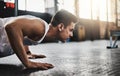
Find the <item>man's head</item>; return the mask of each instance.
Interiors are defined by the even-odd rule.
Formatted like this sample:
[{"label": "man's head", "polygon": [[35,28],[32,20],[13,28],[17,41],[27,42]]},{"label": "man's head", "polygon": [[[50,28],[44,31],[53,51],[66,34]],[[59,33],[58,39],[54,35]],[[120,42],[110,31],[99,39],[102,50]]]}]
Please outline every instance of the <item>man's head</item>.
[{"label": "man's head", "polygon": [[67,41],[65,40],[71,37],[72,35],[73,37],[73,32],[75,25],[75,24],[77,21],[77,17],[72,14],[69,12],[65,10],[61,10],[57,12],[53,17],[51,21],[51,23],[53,27],[57,27],[58,30],[57,39],[63,42]]}]

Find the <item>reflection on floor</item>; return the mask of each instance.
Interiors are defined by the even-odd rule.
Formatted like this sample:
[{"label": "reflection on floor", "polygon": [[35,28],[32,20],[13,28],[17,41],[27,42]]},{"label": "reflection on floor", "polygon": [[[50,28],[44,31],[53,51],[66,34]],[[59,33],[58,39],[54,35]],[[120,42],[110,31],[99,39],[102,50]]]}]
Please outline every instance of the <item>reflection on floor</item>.
[{"label": "reflection on floor", "polygon": [[[114,49],[106,49],[106,46],[109,45],[109,41],[103,40],[99,40],[95,41],[89,41],[79,42],[61,43],[48,43],[35,46],[31,46],[30,48],[33,54],[34,53],[38,53],[43,54],[47,56],[47,58],[39,59],[32,60],[32,61],[41,62],[45,62],[53,64],[55,66],[53,69],[45,70],[37,70],[33,69],[29,70],[28,69],[24,69],[24,67],[15,55],[10,56],[2,58],[0,58],[0,76],[120,76],[120,48]],[[120,44],[120,42],[117,43]]]}]

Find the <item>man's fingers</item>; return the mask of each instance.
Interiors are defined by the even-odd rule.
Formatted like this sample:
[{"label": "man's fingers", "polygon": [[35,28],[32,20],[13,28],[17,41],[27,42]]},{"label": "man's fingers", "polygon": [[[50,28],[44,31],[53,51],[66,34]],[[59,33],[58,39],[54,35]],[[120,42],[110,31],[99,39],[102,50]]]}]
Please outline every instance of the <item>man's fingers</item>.
[{"label": "man's fingers", "polygon": [[29,57],[27,58],[31,59],[42,58],[46,58],[46,56],[44,55],[38,55],[32,54],[27,56]]},{"label": "man's fingers", "polygon": [[53,66],[52,64],[45,63],[41,63],[38,68],[42,70],[47,70],[54,67]]},{"label": "man's fingers", "polygon": [[26,67],[32,69],[32,68],[35,69],[35,68],[38,69],[43,70],[47,70],[54,67],[53,65],[48,63],[44,63],[32,62],[30,60],[30,66]]},{"label": "man's fingers", "polygon": [[54,66],[52,64],[44,63],[45,66],[49,68],[53,68]]},{"label": "man's fingers", "polygon": [[27,55],[29,59],[34,59],[36,58],[31,55]]},{"label": "man's fingers", "polygon": [[48,70],[48,68],[44,66],[40,67],[41,70]]},{"label": "man's fingers", "polygon": [[36,58],[46,58],[46,56],[44,55],[32,55]]}]

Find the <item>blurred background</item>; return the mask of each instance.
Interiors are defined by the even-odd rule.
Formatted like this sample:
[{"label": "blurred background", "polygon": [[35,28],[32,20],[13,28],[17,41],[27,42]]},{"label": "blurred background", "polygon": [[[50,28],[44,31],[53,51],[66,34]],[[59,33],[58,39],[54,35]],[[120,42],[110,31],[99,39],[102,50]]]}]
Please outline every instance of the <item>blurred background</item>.
[{"label": "blurred background", "polygon": [[[44,59],[32,59],[32,61],[47,63],[51,63],[55,66],[54,68],[46,71],[40,70],[40,71],[33,69],[34,70],[25,69],[24,71],[24,67],[23,65],[20,61],[15,54],[11,56],[0,58],[0,76],[120,76],[120,48],[114,44],[112,46],[110,41],[109,43],[109,39],[111,31],[112,30],[118,30],[117,35],[118,36],[120,36],[120,0],[0,0],[0,18],[11,17],[22,15],[33,15],[40,18],[44,19],[48,24],[55,13],[61,9],[64,9],[72,13],[76,16],[78,17],[79,21],[76,25],[74,30],[73,33],[73,37],[72,37],[66,41],[69,43],[63,43],[65,44],[59,43],[41,44],[37,46],[30,46],[30,49],[33,54],[44,54],[48,57]],[[112,49],[106,49],[106,45],[110,45],[109,48],[111,47]],[[116,46],[119,48],[114,49],[112,48],[116,48]],[[120,41],[118,43],[120,46]]]},{"label": "blurred background", "polygon": [[78,17],[79,18],[79,22],[76,25],[74,32],[74,36],[69,39],[68,41],[79,41],[92,40],[109,39],[110,34],[110,30],[112,30],[119,29],[120,23],[120,0],[0,0],[0,16],[1,18],[10,17],[29,14],[29,15],[33,15],[39,17],[43,19],[48,23],[49,23],[52,17],[58,10],[63,9],[64,9],[72,13]]}]

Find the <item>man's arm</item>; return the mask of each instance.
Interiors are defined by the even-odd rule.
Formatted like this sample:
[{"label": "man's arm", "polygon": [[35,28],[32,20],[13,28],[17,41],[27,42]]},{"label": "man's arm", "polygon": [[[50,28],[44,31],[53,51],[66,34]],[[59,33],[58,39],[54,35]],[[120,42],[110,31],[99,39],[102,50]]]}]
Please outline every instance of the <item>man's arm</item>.
[{"label": "man's arm", "polygon": [[6,33],[7,31],[8,38],[12,47],[12,48],[18,57],[24,65],[28,68],[35,68],[44,69],[48,69],[53,67],[52,64],[44,63],[39,63],[30,61],[27,56],[23,43],[23,35],[21,27],[17,26],[17,24],[13,23],[14,24],[10,24],[5,27]]},{"label": "man's arm", "polygon": [[22,31],[21,30],[17,28],[16,29],[13,27],[17,27],[13,25],[7,25],[6,29],[5,27],[6,33],[7,31],[8,38],[12,47],[12,48],[22,62],[25,66],[28,66],[29,64],[29,60],[28,60],[26,55],[25,52],[26,54],[24,47],[23,46],[22,39],[23,41],[22,37],[23,39]]}]

